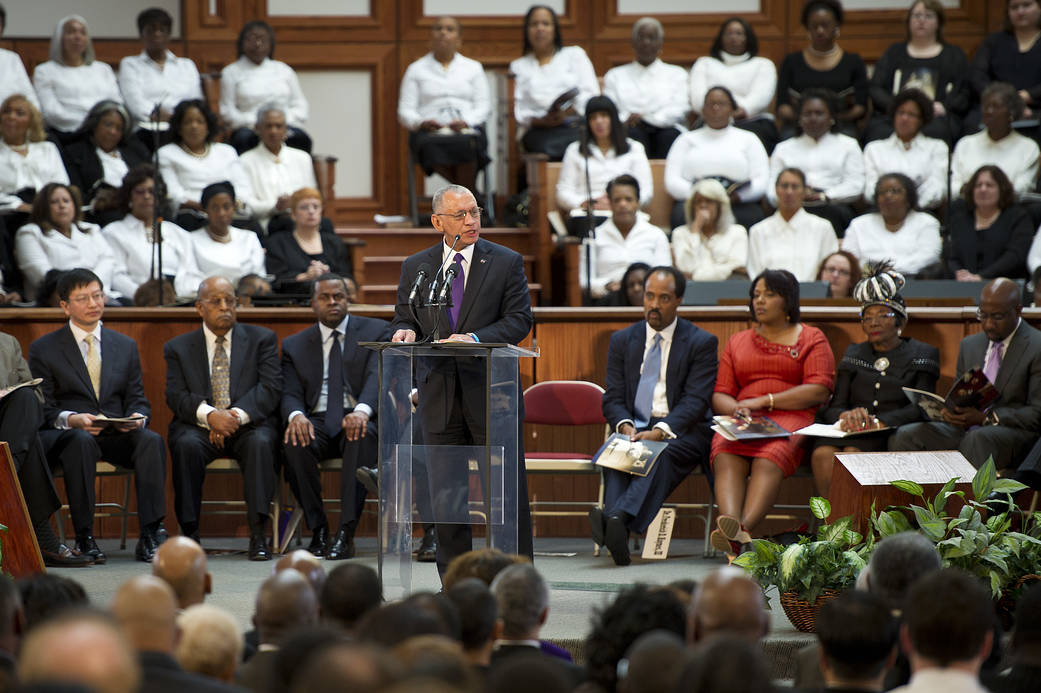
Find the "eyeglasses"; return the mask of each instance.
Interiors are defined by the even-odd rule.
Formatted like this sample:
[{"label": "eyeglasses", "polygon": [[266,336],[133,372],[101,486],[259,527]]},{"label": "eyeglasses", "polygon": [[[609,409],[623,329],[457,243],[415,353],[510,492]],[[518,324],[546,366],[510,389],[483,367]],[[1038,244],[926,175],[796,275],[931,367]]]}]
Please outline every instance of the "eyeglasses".
[{"label": "eyeglasses", "polygon": [[1002,312],[996,312],[986,313],[977,308],[976,315],[976,319],[981,323],[991,319],[995,322],[1001,322],[1008,318],[1010,314],[1008,311]]},{"label": "eyeglasses", "polygon": [[851,271],[843,268],[835,267],[827,267],[827,266],[823,268],[823,273],[828,274],[836,274],[842,276],[851,276]]},{"label": "eyeglasses", "polygon": [[438,216],[448,217],[457,221],[464,221],[468,216],[479,221],[484,210],[480,207],[476,207],[468,210],[463,210],[452,214],[444,213],[434,213]]},{"label": "eyeglasses", "polygon": [[887,312],[885,313],[881,313],[869,316],[867,315],[862,315],[860,319],[862,324],[868,324],[874,322],[882,322],[882,321],[896,318],[896,312]]},{"label": "eyeglasses", "polygon": [[84,305],[90,303],[104,303],[106,298],[105,292],[94,292],[96,293],[79,295],[69,298],[68,302],[79,305]]}]

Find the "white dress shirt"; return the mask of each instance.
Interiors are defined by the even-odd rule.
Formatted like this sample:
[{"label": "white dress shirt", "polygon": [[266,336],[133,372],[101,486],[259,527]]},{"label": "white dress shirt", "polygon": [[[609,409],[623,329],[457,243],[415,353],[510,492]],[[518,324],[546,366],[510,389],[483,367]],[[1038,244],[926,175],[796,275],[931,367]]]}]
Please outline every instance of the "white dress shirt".
[{"label": "white dress shirt", "polygon": [[560,95],[573,88],[578,88],[579,92],[574,101],[574,108],[580,114],[584,114],[587,100],[601,92],[593,66],[584,50],[578,46],[566,46],[559,49],[548,63],[541,66],[532,52],[510,62],[510,72],[515,74],[514,113],[518,126],[528,127],[533,118],[545,116],[549,108]]},{"label": "white dress shirt", "polygon": [[[653,177],[643,144],[628,138],[629,151],[618,156],[612,146],[606,154],[596,144],[591,144],[592,153],[588,158],[582,154],[581,142],[572,142],[565,151],[556,188],[557,205],[569,209],[579,208],[587,199],[596,199],[606,194],[606,184],[619,175],[630,173],[639,183],[639,202],[641,207],[648,205],[653,196]],[[586,168],[588,160],[589,188],[587,189]]]},{"label": "white dress shirt", "polygon": [[[777,144],[770,158],[769,180],[774,183],[783,168],[796,167],[804,172],[808,186],[824,192],[830,202],[846,203],[857,200],[863,193],[865,173],[863,155],[859,145],[855,139],[847,135],[827,132],[818,141],[805,134],[785,140]],[[766,191],[770,205],[777,206],[777,195],[774,185],[770,185]]]},{"label": "white dress shirt", "polygon": [[745,267],[748,259],[748,233],[744,227],[735,223],[725,230],[718,230],[708,238],[699,232],[692,232],[689,224],[673,229],[671,240],[674,262],[674,266],[694,281],[718,281],[727,279],[736,269]]},{"label": "white dress shirt", "polygon": [[431,53],[408,65],[400,87],[398,107],[398,119],[407,130],[416,130],[425,120],[434,120],[444,125],[455,120],[464,120],[470,128],[482,125],[487,121],[490,113],[490,99],[487,79],[483,67],[479,62],[456,53],[446,68]]},{"label": "white dress shirt", "polygon": [[[88,346],[86,339],[89,334],[93,337],[94,347],[100,364],[102,357],[102,324],[100,319],[91,331],[84,330],[70,320],[68,324],[74,340],[81,354],[85,365],[87,365]],[[72,415],[79,413],[90,413],[88,412],[76,412],[69,410],[63,410],[58,416],[54,424],[55,428],[65,430],[69,429],[68,418]]]},{"label": "white dress shirt", "polygon": [[982,686],[977,676],[967,672],[951,668],[930,667],[913,673],[908,684],[891,690],[890,693],[988,693],[987,689]]},{"label": "white dress shirt", "polygon": [[991,139],[987,131],[983,131],[963,137],[956,143],[951,160],[950,190],[952,196],[959,196],[962,187],[979,167],[989,164],[996,165],[1007,175],[1012,184],[1017,196],[1034,189],[1038,173],[1039,148],[1037,143],[1032,139],[1013,131],[1007,136],[997,141]]},{"label": "white dress shirt", "polygon": [[717,86],[725,86],[732,93],[740,108],[744,108],[750,118],[766,112],[775,95],[777,80],[777,69],[773,62],[767,58],[758,56],[731,62],[731,56],[725,55],[724,62],[712,56],[705,56],[696,60],[690,72],[690,102],[696,112],[700,113],[703,109],[705,96],[710,88]]},{"label": "white dress shirt", "polygon": [[[651,224],[646,214],[639,212],[634,226],[624,238],[610,218],[595,229],[595,237],[592,243],[593,249],[590,263],[592,276],[591,290],[594,297],[599,298],[607,294],[607,284],[621,280],[629,265],[636,262],[644,262],[653,267],[661,265],[671,265],[672,261],[668,239],[661,229]],[[580,262],[580,281],[582,288],[587,285],[584,255]],[[583,245],[583,250],[589,246]]]},{"label": "white dress shirt", "polygon": [[[343,342],[350,316],[348,314],[336,328],[330,328],[320,322],[318,326],[320,331],[323,357],[322,366],[322,383],[319,396],[315,406],[312,410],[311,414],[322,413],[327,410],[328,390],[328,376],[329,356],[334,335],[340,345],[342,354]],[[345,381],[344,388],[344,412],[355,411],[360,412],[371,418],[373,409],[367,404],[356,401],[356,394],[349,393]],[[295,410],[289,414],[287,421],[291,422],[298,414],[303,414],[303,411]]]},{"label": "white dress shirt", "polygon": [[[442,251],[442,274],[446,274],[449,267],[453,264],[455,255],[460,253],[462,256],[461,267],[464,273],[464,288],[469,280],[471,264],[474,250],[474,243],[459,249],[453,251],[450,245],[443,242]],[[453,297],[454,299],[461,300],[461,297]]]},{"label": "white dress shirt", "polygon": [[283,195],[290,195],[295,191],[304,187],[317,188],[312,158],[307,152],[283,145],[277,155],[273,153],[261,142],[258,146],[243,153],[239,158],[244,174],[249,182],[249,189],[240,191],[236,187],[236,198],[244,201],[265,226],[270,217],[274,214],[278,199]]},{"label": "white dress shirt", "polygon": [[95,152],[101,164],[103,173],[101,181],[115,188],[121,187],[123,180],[129,169],[127,164],[118,148],[113,149],[111,152],[106,152],[99,147],[95,147]]},{"label": "white dress shirt", "polygon": [[258,107],[272,102],[282,107],[288,124],[297,127],[305,126],[309,113],[309,106],[300,86],[296,73],[286,63],[266,58],[258,65],[244,55],[222,69],[221,78],[220,115],[235,128],[251,128],[256,124]]},{"label": "white dress shirt", "polygon": [[[210,330],[204,323],[202,327],[207,354],[207,375],[212,379],[212,367],[214,354],[216,350],[216,343],[217,335]],[[217,409],[204,400],[198,406],[196,412],[197,425],[209,431],[210,427],[207,421],[207,415]],[[224,336],[225,341],[223,346],[227,356],[230,370],[232,355],[232,327]],[[230,407],[229,410],[238,414],[240,426],[250,424],[251,418],[246,411],[238,407]],[[247,364],[248,368],[256,364]],[[230,371],[229,373],[229,389],[230,387]]]},{"label": "white dress shirt", "polygon": [[687,200],[695,182],[708,176],[722,176],[734,182],[750,182],[739,190],[739,199],[743,202],[753,202],[761,199],[767,187],[769,160],[761,141],[752,133],[732,126],[716,129],[704,126],[680,135],[674,142],[666,158],[665,177],[666,189],[675,200]]},{"label": "white dress shirt", "polygon": [[6,49],[0,49],[0,103],[9,96],[15,94],[23,94],[38,110],[40,107],[39,100],[33,88],[21,58],[17,53]]},{"label": "white dress shirt", "polygon": [[210,143],[207,154],[201,157],[188,152],[178,144],[170,143],[158,149],[160,171],[167,188],[167,194],[175,209],[187,201],[200,202],[202,190],[208,185],[225,180],[231,181],[236,193],[236,199],[246,200],[254,197],[248,180],[234,148],[229,145],[221,143]]},{"label": "white dress shirt", "polygon": [[[661,353],[661,358],[659,374],[653,391],[651,413],[651,418],[663,418],[669,415],[669,408],[667,398],[667,385],[666,378],[669,356],[678,318],[674,318],[672,322],[657,333],[650,325],[645,323],[645,346],[641,363],[641,374],[649,352],[653,347],[655,335],[661,335],[660,349]],[[652,427],[662,429],[666,439],[677,438],[670,426],[665,421],[659,421]],[[636,425],[632,419],[624,419],[616,424],[616,431],[624,424]]]},{"label": "white dress shirt", "polygon": [[109,297],[117,298],[123,295],[113,285],[116,275],[125,272],[97,225],[81,222],[73,225],[70,238],[55,230],[43,231],[37,224],[27,224],[19,229],[15,237],[15,251],[17,262],[25,280],[26,298],[30,300],[36,299],[36,292],[46,273],[52,269],[66,270],[78,267],[89,267],[101,280]]},{"label": "white dress shirt", "polygon": [[221,242],[213,239],[204,227],[188,234],[194,253],[195,260],[200,276],[204,278],[216,276],[224,277],[235,287],[241,277],[250,274],[266,275],[264,251],[256,234],[252,231],[232,226],[229,230],[229,242]]},{"label": "white dress shirt", "polygon": [[64,132],[72,132],[79,128],[91,108],[99,101],[107,99],[122,103],[122,98],[114,72],[109,65],[98,59],[91,63],[73,67],[49,60],[36,66],[32,77],[45,123],[49,126]]},{"label": "white dress shirt", "polygon": [[118,82],[125,104],[132,118],[138,122],[146,122],[150,120],[152,112],[158,102],[163,109],[172,112],[182,100],[203,99],[200,76],[194,61],[188,58],[182,58],[167,50],[164,64],[160,65],[144,51],[137,55],[124,57],[120,63]]},{"label": "white dress shirt", "polygon": [[888,231],[880,213],[870,213],[854,218],[847,229],[842,244],[842,249],[850,252],[860,260],[862,265],[887,259],[892,261],[896,271],[906,274],[915,274],[940,259],[941,243],[938,220],[929,213],[910,211],[901,228],[895,232]]},{"label": "white dress shirt", "polygon": [[784,269],[789,271],[801,282],[815,281],[819,267],[825,258],[838,249],[838,241],[831,225],[827,220],[800,209],[787,222],[779,211],[752,226],[749,233],[747,268],[750,277],[755,277],[765,269]]},{"label": "white dress shirt", "polygon": [[25,157],[16,152],[0,140],[0,210],[13,210],[22,204],[22,200],[13,194],[19,190],[30,187],[38,191],[47,183],[54,182],[68,185],[70,181],[58,148],[50,141],[28,142],[28,150]]},{"label": "white dress shirt", "polygon": [[638,113],[643,121],[658,128],[680,126],[681,131],[686,129],[679,125],[684,121],[689,105],[686,94],[687,71],[682,67],[665,63],[656,58],[650,65],[644,66],[636,61],[610,69],[604,77],[604,95],[609,97],[617,106],[621,121],[625,122],[631,114]]},{"label": "white dress shirt", "polygon": [[917,188],[919,207],[926,209],[935,209],[947,198],[949,149],[944,141],[919,134],[905,144],[895,133],[888,138],[870,142],[863,148],[865,175],[864,197],[867,202],[873,203],[876,184],[880,176],[893,172],[903,173],[913,180]]},{"label": "white dress shirt", "polygon": [[[151,240],[151,225],[146,228],[144,222],[129,214],[123,218],[107,225],[102,232],[105,239],[111,247],[117,262],[125,271],[118,273],[113,280],[115,288],[123,294],[132,297],[137,288],[149,280],[154,258],[157,264],[157,250]],[[193,245],[186,231],[172,222],[163,220],[161,228],[162,244],[163,275],[174,276],[174,289],[177,296],[194,296],[200,283],[204,277],[200,272],[196,263]]]}]

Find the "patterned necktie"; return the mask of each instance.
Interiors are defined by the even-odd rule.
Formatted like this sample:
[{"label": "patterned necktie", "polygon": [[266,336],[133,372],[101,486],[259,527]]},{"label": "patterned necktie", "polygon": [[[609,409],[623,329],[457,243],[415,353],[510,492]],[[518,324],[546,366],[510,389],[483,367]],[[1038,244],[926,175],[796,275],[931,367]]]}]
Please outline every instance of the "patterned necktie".
[{"label": "patterned necktie", "polygon": [[227,409],[230,405],[230,372],[228,356],[224,346],[226,340],[224,336],[217,336],[211,371],[211,386],[213,398],[213,406],[218,409]]},{"label": "patterned necktie", "polygon": [[650,421],[653,402],[654,389],[659,379],[661,366],[661,345],[662,337],[660,333],[655,333],[653,343],[645,358],[634,402],[635,425],[638,429],[646,427]]},{"label": "patterned necktie", "polygon": [[325,425],[327,433],[331,436],[337,435],[341,429],[344,415],[344,393],[343,374],[342,351],[339,339],[339,333],[334,330],[328,358],[327,381],[327,404],[325,416]]},{"label": "patterned necktie", "polygon": [[89,378],[91,382],[96,397],[100,402],[101,372],[101,359],[95,344],[94,334],[87,334],[84,339],[87,345],[87,349],[86,364]]},{"label": "patterned necktie", "polygon": [[1004,342],[994,342],[991,349],[983,370],[984,374],[992,384],[995,383],[1002,361],[1004,346]]},{"label": "patterned necktie", "polygon": [[465,288],[465,273],[463,269],[463,254],[457,253],[454,259],[458,266],[458,270],[451,287],[451,300],[452,304],[449,309],[450,323],[451,328],[455,331]]}]

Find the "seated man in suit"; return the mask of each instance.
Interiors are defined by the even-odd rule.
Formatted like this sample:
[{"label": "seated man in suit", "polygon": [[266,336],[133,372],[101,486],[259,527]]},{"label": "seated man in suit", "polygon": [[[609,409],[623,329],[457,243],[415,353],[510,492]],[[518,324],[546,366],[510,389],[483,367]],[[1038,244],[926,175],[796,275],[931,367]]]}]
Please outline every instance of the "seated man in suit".
[{"label": "seated man in suit", "polygon": [[[336,560],[351,558],[355,555],[354,534],[362,510],[367,489],[356,479],[356,468],[375,466],[378,454],[376,411],[378,407],[378,355],[374,351],[357,346],[360,341],[386,341],[389,336],[389,324],[383,320],[348,315],[348,289],[340,276],[326,273],[313,282],[311,305],[319,323],[283,340],[282,349],[283,392],[280,409],[287,425],[284,437],[288,481],[303,510],[312,538],[309,549],[314,555]],[[335,456],[343,459],[340,488],[341,508],[341,526],[330,545],[327,520],[322,505],[321,479],[318,464],[322,459]]]},{"label": "seated man in suit", "polygon": [[[76,268],[65,273],[59,281],[57,291],[62,309],[69,318],[69,324],[34,341],[29,348],[29,363],[33,376],[43,378],[44,422],[40,437],[50,463],[62,465],[76,540],[76,548],[99,564],[107,560],[93,538],[96,463],[101,460],[134,469],[140,537],[134,552],[138,560],[150,562],[158,545],[158,531],[165,512],[165,449],[161,436],[146,428],[150,407],[144,393],[137,343],[124,335],[102,327],[101,320],[105,305],[104,287],[98,276],[88,269]],[[103,418],[141,417],[138,421],[104,424]]]},{"label": "seated man in suit", "polygon": [[711,398],[718,367],[717,338],[676,315],[685,291],[685,278],[676,268],[661,266],[649,270],[644,283],[645,320],[610,336],[606,382],[602,408],[605,417],[615,431],[636,440],[668,441],[667,446],[645,477],[605,468],[605,507],[589,511],[593,537],[598,545],[606,545],[617,565],[629,565],[628,539],[630,531],[644,533],[666,498],[698,465],[707,461],[710,439]]},{"label": "seated man in suit", "polygon": [[198,541],[198,527],[206,465],[220,456],[234,457],[242,469],[250,535],[249,560],[270,560],[271,554],[266,538],[269,505],[275,492],[275,460],[278,454],[277,436],[272,415],[276,412],[281,389],[281,375],[278,365],[278,338],[269,328],[236,323],[236,299],[233,285],[222,277],[211,277],[200,283],[196,308],[204,323],[200,329],[174,338],[165,343],[163,352],[167,367],[165,399],[174,415],[168,434],[172,459],[176,514],[182,533]]},{"label": "seated man in suit", "polygon": [[968,369],[981,368],[1000,394],[987,411],[957,407],[952,411],[944,409],[944,422],[921,422],[902,426],[889,440],[890,451],[958,449],[978,469],[992,455],[997,469],[1012,467],[1020,463],[1037,440],[1041,425],[1041,333],[1021,319],[1022,305],[1020,289],[1016,282],[999,277],[985,285],[981,293],[977,317],[981,321],[982,332],[963,338],[959,348],[956,377],[960,378]]}]

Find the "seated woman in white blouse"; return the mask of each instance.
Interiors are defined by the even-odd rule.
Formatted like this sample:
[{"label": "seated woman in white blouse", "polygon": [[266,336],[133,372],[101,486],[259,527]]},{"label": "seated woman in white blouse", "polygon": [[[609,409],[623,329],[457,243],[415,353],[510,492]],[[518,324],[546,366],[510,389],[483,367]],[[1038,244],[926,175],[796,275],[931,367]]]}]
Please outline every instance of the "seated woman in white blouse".
[{"label": "seated woman in white blouse", "polygon": [[[798,168],[805,173],[808,188],[805,205],[807,211],[828,220],[836,233],[841,236],[854,214],[852,206],[862,195],[864,186],[864,162],[859,144],[853,137],[835,132],[836,123],[834,98],[829,91],[821,89],[805,89],[798,105],[798,135],[778,144],[770,158],[770,177],[775,177],[785,168]],[[777,205],[777,197],[768,191],[771,204]]]},{"label": "seated woman in white blouse", "polygon": [[607,96],[596,96],[587,101],[585,121],[585,137],[580,141],[571,143],[565,153],[555,192],[556,200],[568,220],[568,231],[573,235],[585,235],[588,229],[587,210],[594,213],[594,226],[609,218],[611,209],[606,190],[608,182],[623,174],[631,174],[640,185],[639,205],[644,208],[653,197],[653,180],[650,165],[642,145],[633,139],[626,138],[615,104]]},{"label": "seated woman in white blouse", "polygon": [[578,46],[563,46],[557,14],[552,9],[543,5],[532,5],[524,19],[524,55],[510,63],[510,71],[515,77],[514,102],[514,114],[525,152],[545,153],[553,161],[560,161],[568,145],[578,139],[580,130],[577,126],[588,100],[601,91],[593,66],[584,50]]},{"label": "seated woman in white blouse", "polygon": [[79,267],[88,267],[104,282],[108,303],[119,303],[123,294],[113,286],[113,279],[124,271],[97,225],[82,222],[80,213],[81,203],[78,190],[62,183],[48,183],[38,193],[33,203],[30,223],[21,227],[16,234],[15,251],[19,268],[23,276],[26,299],[33,300],[44,277],[52,269],[67,270]]},{"label": "seated woman in white blouse", "polygon": [[[28,76],[22,58],[13,51],[0,48],[0,101],[14,94],[23,94],[39,109],[39,102]],[[0,37],[6,28],[6,12],[0,4]]]},{"label": "seated woman in white blouse", "polygon": [[222,119],[232,131],[230,143],[240,154],[256,146],[259,138],[252,129],[258,108],[265,103],[274,102],[282,106],[290,126],[287,145],[310,153],[312,148],[311,137],[302,129],[309,116],[309,104],[301,88],[295,71],[286,63],[272,59],[275,46],[275,32],[267,22],[257,20],[246,23],[239,34],[237,42],[238,59],[221,70],[220,114]]},{"label": "seated woman in white blouse", "polygon": [[242,277],[251,274],[266,274],[264,252],[257,235],[252,231],[232,226],[235,207],[235,189],[229,181],[223,181],[208,186],[202,191],[201,202],[208,219],[206,226],[189,234],[194,251],[197,266],[202,277],[220,276],[225,278],[233,285],[237,285]]},{"label": "seated woman in white blouse", "polygon": [[703,179],[695,184],[690,197],[685,204],[685,211],[688,224],[672,230],[671,242],[674,261],[673,265],[689,279],[696,281],[716,281],[728,279],[736,273],[742,276],[745,272],[748,250],[748,237],[746,229],[735,222],[728,196],[721,183],[713,179]]},{"label": "seated woman in white blouse", "polygon": [[769,160],[763,145],[755,135],[732,125],[732,116],[738,105],[730,91],[724,87],[717,86],[708,90],[702,115],[705,126],[681,135],[674,143],[666,160],[665,177],[666,189],[675,201],[671,217],[671,227],[677,227],[685,223],[683,207],[696,182],[704,178],[714,178],[725,182],[737,222],[747,228],[764,217],[761,201],[767,187]]},{"label": "seated woman in white blouse", "polygon": [[[69,178],[58,149],[52,142],[46,141],[42,115],[23,94],[15,94],[6,98],[0,105],[0,211],[28,214],[36,194],[46,183],[53,182],[68,184]],[[19,219],[10,220],[15,229],[29,218],[24,216]]]},{"label": "seated woman in white blouse", "polygon": [[941,238],[939,232],[939,222],[930,214],[917,211],[917,190],[913,181],[902,173],[886,173],[878,179],[874,196],[880,211],[862,215],[853,219],[842,242],[842,249],[850,252],[858,258],[862,266],[890,259],[896,271],[906,275],[919,275],[936,278],[940,275]]},{"label": "seated woman in white blouse", "polygon": [[49,60],[36,66],[33,75],[33,80],[45,122],[63,144],[75,138],[75,133],[93,105],[101,100],[107,99],[123,103],[114,72],[108,64],[96,60],[86,21],[80,15],[70,15],[59,21],[51,38]]}]

